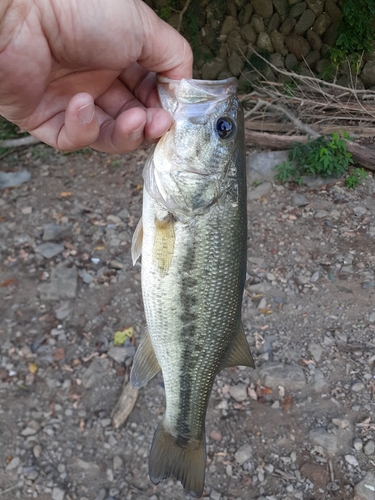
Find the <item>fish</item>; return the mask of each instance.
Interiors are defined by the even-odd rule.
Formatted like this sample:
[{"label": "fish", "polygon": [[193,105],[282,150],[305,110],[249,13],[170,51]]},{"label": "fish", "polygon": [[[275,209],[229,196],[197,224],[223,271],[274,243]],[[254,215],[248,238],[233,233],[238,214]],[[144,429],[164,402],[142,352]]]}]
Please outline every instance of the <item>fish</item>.
[{"label": "fish", "polygon": [[134,357],[130,380],[134,387],[141,388],[161,370],[165,386],[166,409],[162,420],[155,432],[149,456],[149,477],[155,485],[169,477],[179,480],[190,495],[199,499],[204,491],[206,461],[205,420],[208,403],[215,377],[222,368],[239,365],[255,367],[241,320],[241,308],[246,272],[247,226],[247,193],[243,110],[236,95],[237,78],[230,78],[218,82],[192,79],[172,80],[159,75],[157,85],[162,107],[173,116],[173,124],[168,132],[162,136],[147,160],[143,172],[144,183],[142,217],[133,235],[132,256],[134,264],[142,254],[141,285],[147,328]]}]

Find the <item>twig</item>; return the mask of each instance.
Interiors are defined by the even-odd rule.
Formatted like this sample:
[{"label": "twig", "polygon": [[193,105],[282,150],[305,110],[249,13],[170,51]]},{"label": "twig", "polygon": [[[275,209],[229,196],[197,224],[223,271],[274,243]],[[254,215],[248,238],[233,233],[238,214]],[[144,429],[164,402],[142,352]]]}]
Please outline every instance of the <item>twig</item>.
[{"label": "twig", "polygon": [[134,407],[138,396],[138,389],[134,388],[126,378],[123,387],[122,393],[111,415],[113,428],[118,429],[126,421]]},{"label": "twig", "polygon": [[176,28],[178,32],[180,32],[182,23],[183,17],[188,8],[191,1],[192,0],[187,0],[183,8],[180,12],[179,15],[179,19],[178,23],[177,28]]},{"label": "twig", "polygon": [[17,484],[13,485],[13,486],[1,491],[0,492],[0,496],[1,496],[21,486],[18,482]]},{"label": "twig", "polygon": [[30,135],[25,137],[14,139],[12,139],[0,140],[0,148],[16,148],[24,146],[29,146],[37,144],[41,142],[40,140]]}]

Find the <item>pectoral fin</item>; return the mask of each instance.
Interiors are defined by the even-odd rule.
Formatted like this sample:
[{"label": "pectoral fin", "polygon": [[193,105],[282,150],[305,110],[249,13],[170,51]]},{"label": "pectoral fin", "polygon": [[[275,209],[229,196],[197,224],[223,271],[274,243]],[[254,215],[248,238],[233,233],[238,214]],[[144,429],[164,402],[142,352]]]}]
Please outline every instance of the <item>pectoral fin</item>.
[{"label": "pectoral fin", "polygon": [[244,331],[243,326],[241,321],[238,328],[237,333],[233,341],[228,357],[225,362],[223,367],[242,366],[248,366],[254,368],[254,363],[247,340]]},{"label": "pectoral fin", "polygon": [[134,266],[142,252],[143,232],[143,227],[142,218],[141,218],[138,223],[132,239],[131,255],[132,257],[133,264]]},{"label": "pectoral fin", "polygon": [[131,384],[136,388],[141,388],[161,370],[152,345],[149,333],[147,331],[146,334],[141,341],[135,355],[131,372],[130,379]]},{"label": "pectoral fin", "polygon": [[174,227],[174,218],[169,214],[162,220],[155,218],[155,235],[153,251],[153,261],[160,271],[161,273],[165,274],[168,270],[171,264],[174,251],[175,236]]}]

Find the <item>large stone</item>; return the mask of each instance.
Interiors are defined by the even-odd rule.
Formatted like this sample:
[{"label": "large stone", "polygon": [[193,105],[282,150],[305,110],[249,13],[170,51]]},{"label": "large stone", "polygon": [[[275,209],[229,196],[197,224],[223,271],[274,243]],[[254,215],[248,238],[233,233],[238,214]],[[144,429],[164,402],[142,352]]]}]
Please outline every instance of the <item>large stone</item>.
[{"label": "large stone", "polygon": [[310,51],[310,46],[306,39],[301,36],[297,35],[290,35],[285,38],[285,43],[290,53],[294,54],[298,60],[303,60],[307,55]]},{"label": "large stone", "polygon": [[252,449],[250,445],[248,444],[244,444],[236,451],[235,456],[236,462],[240,465],[244,464],[247,461],[252,457]]},{"label": "large stone", "polygon": [[255,30],[252,25],[248,24],[247,24],[241,28],[240,32],[242,36],[242,37],[247,43],[252,45],[255,44],[257,38],[257,34]]},{"label": "large stone", "polygon": [[263,20],[263,18],[257,14],[254,14],[251,19],[251,20],[250,24],[252,25],[254,29],[258,34],[264,31],[265,31],[265,26]]},{"label": "large stone", "polygon": [[284,21],[288,11],[288,7],[287,2],[286,0],[273,0],[274,7],[276,11],[279,15],[282,21]]},{"label": "large stone", "polygon": [[268,362],[261,366],[259,371],[259,375],[264,385],[276,390],[277,390],[280,385],[284,387],[288,391],[298,391],[303,389],[306,385],[304,373],[301,367],[292,365],[287,365],[280,362]]},{"label": "large stone", "polygon": [[322,47],[322,41],[319,35],[312,29],[309,29],[306,34],[306,38],[309,43],[312,50],[316,50],[320,51]]},{"label": "large stone", "polygon": [[238,25],[238,20],[231,16],[227,16],[224,21],[221,28],[220,35],[224,35],[226,36],[232,31],[236,29]]},{"label": "large stone", "polygon": [[34,251],[40,254],[44,257],[48,259],[50,259],[56,256],[62,252],[63,252],[64,248],[64,246],[60,244],[50,242],[46,242],[39,245],[35,247]]},{"label": "large stone", "polygon": [[297,35],[301,35],[305,33],[308,29],[312,27],[316,19],[314,13],[309,9],[308,9],[303,12],[295,27],[295,32]]},{"label": "large stone", "polygon": [[294,18],[299,18],[305,10],[306,10],[307,6],[306,2],[300,2],[296,4],[291,8],[289,13],[289,17]]},{"label": "large stone", "polygon": [[277,68],[284,68],[284,59],[280,53],[277,52],[270,55],[270,63],[276,67]]},{"label": "large stone", "polygon": [[265,19],[273,15],[273,9],[272,0],[252,0],[251,2],[254,8],[258,15]]},{"label": "large stone", "polygon": [[310,68],[314,69],[315,66],[320,59],[320,52],[317,50],[312,50],[305,58],[305,62],[308,68]]},{"label": "large stone", "polygon": [[320,36],[322,36],[327,30],[332,23],[332,18],[327,14],[329,13],[323,12],[316,20],[313,27],[315,32]]},{"label": "large stone", "polygon": [[276,52],[282,56],[286,56],[288,53],[288,51],[285,45],[285,38],[282,34],[275,30],[271,34],[271,40],[273,47],[275,51]]},{"label": "large stone", "polygon": [[339,22],[335,22],[337,23],[332,23],[324,34],[323,37],[323,42],[327,45],[334,48],[338,33]]},{"label": "large stone", "polygon": [[265,51],[272,53],[274,50],[271,40],[270,36],[265,32],[261,32],[263,33],[260,33],[257,40],[257,45],[260,50]]},{"label": "large stone", "polygon": [[324,0],[306,0],[310,10],[312,10],[316,17],[322,14],[324,9]]},{"label": "large stone", "polygon": [[206,46],[211,47],[212,45],[216,40],[216,36],[213,30],[210,25],[206,24],[201,30],[201,37],[203,44],[208,45]]},{"label": "large stone", "polygon": [[246,53],[247,47],[247,45],[242,38],[239,32],[237,31],[232,31],[228,34],[227,38],[226,43],[229,49],[236,52],[240,55],[244,53]]},{"label": "large stone", "polygon": [[288,54],[285,59],[285,64],[286,68],[292,71],[295,71],[298,65],[298,61],[295,55],[293,54]]},{"label": "large stone", "polygon": [[288,159],[288,151],[271,151],[269,152],[264,152],[260,153],[256,152],[250,154],[247,159],[247,180],[249,187],[256,181],[273,181],[277,172],[275,167]]},{"label": "large stone", "polygon": [[285,35],[286,36],[291,34],[296,24],[296,20],[293,18],[288,17],[281,25],[279,30],[281,34]]},{"label": "large stone", "polygon": [[0,189],[3,189],[11,187],[16,187],[27,181],[31,179],[31,173],[27,171],[24,170],[16,172],[0,172]]},{"label": "large stone", "polygon": [[373,472],[368,472],[363,480],[356,484],[354,488],[355,495],[354,500],[375,500],[374,486],[375,484],[375,476]]},{"label": "large stone", "polygon": [[319,446],[326,452],[328,456],[333,457],[338,451],[339,447],[338,438],[337,434],[329,434],[325,428],[319,428],[321,427],[310,430],[309,437],[313,445]]},{"label": "large stone", "polygon": [[278,13],[274,13],[271,18],[268,25],[267,30],[270,35],[274,30],[278,30],[278,29],[280,25],[280,17]]},{"label": "large stone", "polygon": [[61,264],[52,270],[50,283],[43,283],[39,288],[40,296],[42,301],[65,299],[70,299],[75,297],[77,285],[77,269],[73,266],[69,268],[63,264]]},{"label": "large stone", "polygon": [[375,86],[375,60],[371,60],[367,61],[364,67],[360,76],[360,77],[362,81],[366,87],[370,87]]},{"label": "large stone", "polygon": [[207,80],[215,80],[220,72],[224,70],[225,69],[227,64],[225,60],[218,58],[214,58],[214,60],[210,62],[205,63],[202,67],[202,79]]},{"label": "large stone", "polygon": [[228,58],[228,66],[230,71],[232,75],[236,77],[239,76],[245,65],[243,58],[239,56],[236,52],[232,52]]},{"label": "large stone", "polygon": [[335,0],[326,0],[325,5],[325,10],[331,18],[334,24],[335,23],[340,23],[343,17],[343,14],[341,10],[334,1]]},{"label": "large stone", "polygon": [[253,6],[249,3],[247,3],[241,10],[238,15],[238,20],[241,26],[248,24],[250,20],[253,13]]}]

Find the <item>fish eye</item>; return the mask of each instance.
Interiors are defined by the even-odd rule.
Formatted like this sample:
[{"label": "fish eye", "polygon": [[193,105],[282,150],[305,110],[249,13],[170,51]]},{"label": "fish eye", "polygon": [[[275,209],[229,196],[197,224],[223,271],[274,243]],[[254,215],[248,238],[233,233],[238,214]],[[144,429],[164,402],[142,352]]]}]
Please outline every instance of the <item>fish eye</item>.
[{"label": "fish eye", "polygon": [[236,130],[236,126],[234,121],[229,117],[221,117],[217,120],[216,127],[217,131],[220,138],[223,139],[228,139],[232,138]]}]

